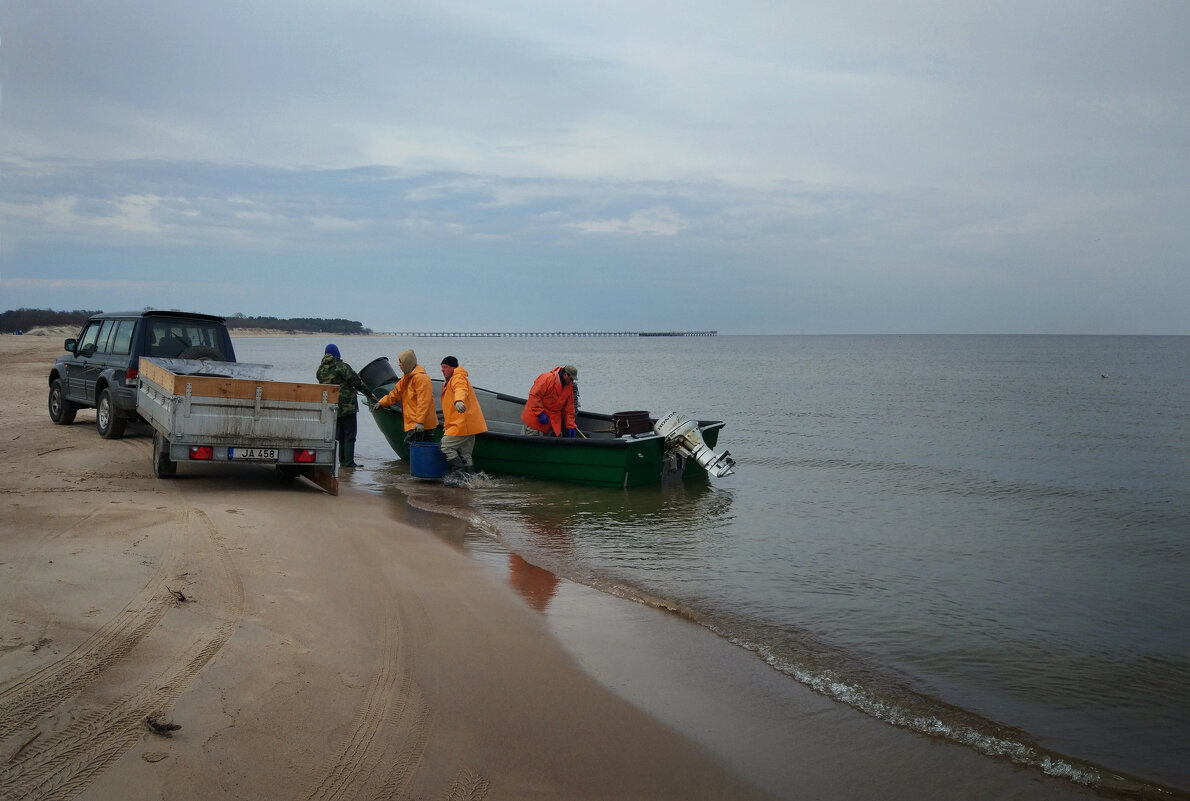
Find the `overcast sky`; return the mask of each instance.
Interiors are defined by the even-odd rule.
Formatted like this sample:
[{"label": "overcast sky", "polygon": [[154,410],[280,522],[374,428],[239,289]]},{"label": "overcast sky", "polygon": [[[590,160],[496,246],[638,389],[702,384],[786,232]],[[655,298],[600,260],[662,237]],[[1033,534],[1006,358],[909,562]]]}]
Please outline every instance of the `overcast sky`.
[{"label": "overcast sky", "polygon": [[227,314],[349,318],[377,331],[501,331],[717,329],[722,333],[1190,333],[1190,3],[1184,0],[970,2],[821,0],[627,2],[280,0],[180,3],[157,0],[0,0],[0,307],[121,310],[151,306]]}]

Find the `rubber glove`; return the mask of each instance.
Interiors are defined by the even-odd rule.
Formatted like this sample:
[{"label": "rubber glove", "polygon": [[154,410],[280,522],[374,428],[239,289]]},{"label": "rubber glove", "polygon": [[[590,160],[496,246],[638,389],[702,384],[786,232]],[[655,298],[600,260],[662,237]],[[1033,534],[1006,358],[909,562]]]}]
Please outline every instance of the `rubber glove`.
[{"label": "rubber glove", "polygon": [[374,408],[377,402],[377,400],[373,397],[367,396],[364,401],[366,405],[370,408]]},{"label": "rubber glove", "polygon": [[548,414],[545,412],[540,412],[537,417],[539,423],[543,425],[549,424],[550,420]]},{"label": "rubber glove", "polygon": [[415,424],[415,431],[419,434],[424,432],[425,428],[424,424],[420,423]]},{"label": "rubber glove", "polygon": [[455,408],[458,413],[465,413],[466,409],[464,402],[460,400],[455,402]]},{"label": "rubber glove", "polygon": [[567,437],[578,437],[578,428],[569,428],[566,433]]}]

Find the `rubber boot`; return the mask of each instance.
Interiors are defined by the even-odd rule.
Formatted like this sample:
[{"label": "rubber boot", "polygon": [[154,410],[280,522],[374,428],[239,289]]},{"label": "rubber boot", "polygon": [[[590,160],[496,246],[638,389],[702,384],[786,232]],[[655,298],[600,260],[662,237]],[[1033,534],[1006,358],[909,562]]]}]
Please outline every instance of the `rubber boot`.
[{"label": "rubber boot", "polygon": [[454,486],[465,482],[467,475],[463,461],[460,457],[456,456],[448,460],[448,464],[450,471],[444,480],[444,484],[450,485]]},{"label": "rubber boot", "polygon": [[340,465],[343,467],[350,467],[354,468],[359,466],[354,460],[355,440],[344,441],[341,453]]}]

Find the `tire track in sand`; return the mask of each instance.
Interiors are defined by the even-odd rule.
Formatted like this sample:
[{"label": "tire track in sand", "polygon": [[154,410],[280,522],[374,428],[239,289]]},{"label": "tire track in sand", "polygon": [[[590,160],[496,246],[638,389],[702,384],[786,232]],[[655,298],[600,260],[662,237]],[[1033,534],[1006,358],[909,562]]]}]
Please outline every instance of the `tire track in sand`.
[{"label": "tire track in sand", "polygon": [[486,795],[489,788],[489,782],[480,775],[469,769],[461,769],[448,788],[443,801],[481,801]]},{"label": "tire track in sand", "polygon": [[230,555],[207,516],[199,510],[191,508],[186,511],[185,526],[188,532],[196,526],[204,530],[201,544],[212,550],[219,567],[218,585],[203,593],[216,600],[215,607],[205,611],[206,621],[187,646],[156,675],[142,682],[131,692],[104,707],[84,712],[70,725],[49,737],[34,742],[0,769],[0,798],[19,798],[23,801],[58,801],[74,797],[138,741],[145,731],[145,717],[153,712],[165,709],[177,699],[195,676],[224,646],[242,618],[244,606],[244,588]]},{"label": "tire track in sand", "polygon": [[[181,556],[177,543],[179,526],[169,525],[165,553],[152,574],[120,612],[64,657],[22,678],[0,692],[0,740],[24,728],[88,686],[112,665],[124,657],[154,629],[175,601],[163,586],[174,573]],[[88,514],[80,523],[93,516]]]},{"label": "tire track in sand", "polygon": [[304,801],[338,801],[342,799],[399,799],[422,758],[432,725],[432,715],[408,667],[405,652],[400,643],[404,632],[399,613],[391,602],[385,605],[383,642],[380,650],[379,665],[353,721],[349,738],[324,768],[323,774],[311,791],[303,796]]},{"label": "tire track in sand", "polygon": [[[409,797],[409,788],[422,762],[433,728],[433,714],[409,666],[409,652],[424,635],[429,619],[420,603],[405,598],[400,608],[390,600],[384,607],[382,643],[376,671],[353,720],[347,740],[329,761],[312,789],[302,797],[304,801],[338,801],[345,799],[364,801],[384,801]],[[450,801],[482,801],[488,790],[488,781],[473,771],[461,768],[449,785],[442,790],[441,797]]]}]

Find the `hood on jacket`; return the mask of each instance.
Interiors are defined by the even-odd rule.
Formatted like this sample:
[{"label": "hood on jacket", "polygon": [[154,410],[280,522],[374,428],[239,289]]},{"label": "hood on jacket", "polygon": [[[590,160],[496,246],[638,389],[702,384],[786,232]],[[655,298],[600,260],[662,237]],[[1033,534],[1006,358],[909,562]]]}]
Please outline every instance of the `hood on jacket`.
[{"label": "hood on jacket", "polygon": [[398,363],[403,373],[410,373],[418,364],[414,350],[410,349],[406,349],[398,354]]}]

